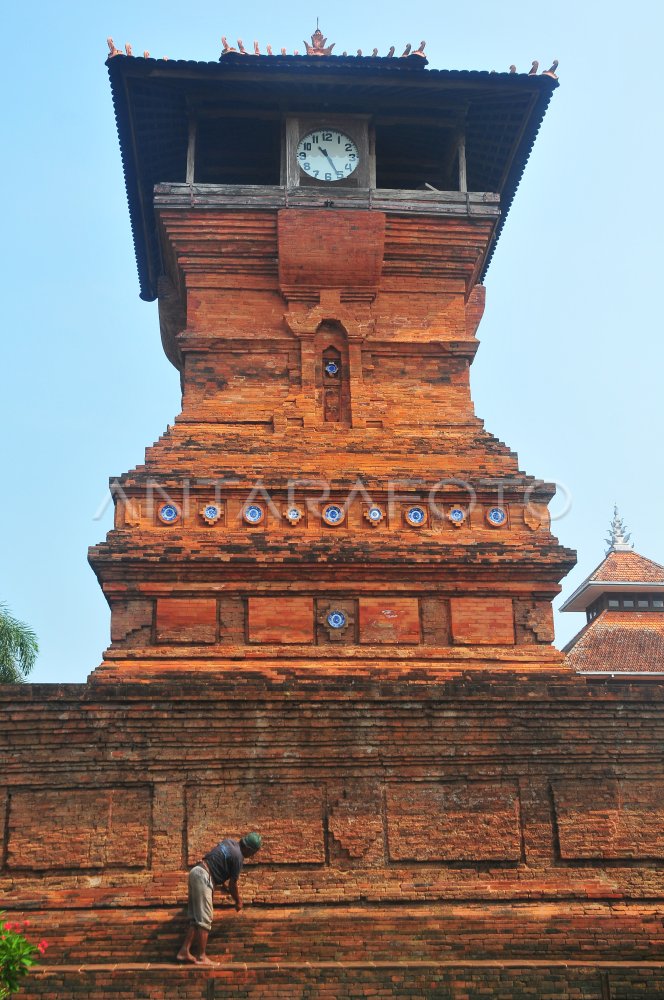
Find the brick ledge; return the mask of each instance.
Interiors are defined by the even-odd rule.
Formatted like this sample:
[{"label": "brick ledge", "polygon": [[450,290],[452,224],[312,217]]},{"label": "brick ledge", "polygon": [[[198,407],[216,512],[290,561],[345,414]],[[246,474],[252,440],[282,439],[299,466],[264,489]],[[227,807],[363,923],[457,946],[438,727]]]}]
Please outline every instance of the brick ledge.
[{"label": "brick ledge", "polygon": [[113,963],[109,964],[34,966],[31,973],[45,975],[70,973],[144,971],[172,971],[176,969],[183,973],[194,971],[217,975],[234,971],[341,969],[385,969],[492,968],[496,969],[505,968],[541,969],[552,968],[645,969],[664,969],[664,961],[637,960],[630,961],[556,959],[531,959],[467,960],[342,961],[280,962],[231,962],[210,967],[179,963],[175,961],[168,963]]}]

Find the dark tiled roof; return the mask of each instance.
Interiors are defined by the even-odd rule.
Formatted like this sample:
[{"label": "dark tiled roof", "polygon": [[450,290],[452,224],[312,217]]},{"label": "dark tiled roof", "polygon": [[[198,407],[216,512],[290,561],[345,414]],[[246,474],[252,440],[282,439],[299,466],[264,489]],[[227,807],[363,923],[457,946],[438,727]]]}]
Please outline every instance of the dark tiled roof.
[{"label": "dark tiled roof", "polygon": [[564,649],[567,654],[567,663],[577,672],[664,672],[664,614],[655,612],[630,612],[605,610],[582,630]]}]

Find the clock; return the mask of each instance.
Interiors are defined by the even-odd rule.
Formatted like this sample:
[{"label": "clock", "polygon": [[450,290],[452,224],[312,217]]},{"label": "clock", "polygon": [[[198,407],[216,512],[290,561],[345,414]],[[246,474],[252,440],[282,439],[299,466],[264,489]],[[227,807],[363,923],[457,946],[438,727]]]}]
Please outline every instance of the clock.
[{"label": "clock", "polygon": [[360,156],[357,145],[349,135],[339,129],[330,127],[310,130],[300,139],[296,151],[298,166],[303,173],[321,183],[335,183],[352,175],[360,165]]},{"label": "clock", "polygon": [[[375,134],[368,115],[310,114],[287,116],[284,125],[280,182],[288,189],[318,189],[321,197],[327,199],[332,190],[376,188],[375,163]],[[314,203],[318,194],[312,190],[313,203],[306,192],[303,204]]]}]

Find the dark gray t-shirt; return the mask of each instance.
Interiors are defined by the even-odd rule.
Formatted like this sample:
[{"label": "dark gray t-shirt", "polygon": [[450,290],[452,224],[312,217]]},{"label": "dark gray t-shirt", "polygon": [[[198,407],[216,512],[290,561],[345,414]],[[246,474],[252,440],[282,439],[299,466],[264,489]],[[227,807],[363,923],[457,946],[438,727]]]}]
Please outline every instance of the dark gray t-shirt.
[{"label": "dark gray t-shirt", "polygon": [[208,866],[214,883],[218,885],[230,879],[238,878],[242,870],[244,859],[238,841],[228,838],[223,840],[211,851],[205,855],[204,859]]}]

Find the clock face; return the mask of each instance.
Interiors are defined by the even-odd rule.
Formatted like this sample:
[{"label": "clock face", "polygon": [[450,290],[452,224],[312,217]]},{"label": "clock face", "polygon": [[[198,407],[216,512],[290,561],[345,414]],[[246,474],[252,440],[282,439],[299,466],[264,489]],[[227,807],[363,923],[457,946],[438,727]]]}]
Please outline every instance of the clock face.
[{"label": "clock face", "polygon": [[336,129],[322,129],[309,132],[301,139],[297,147],[297,161],[301,170],[306,174],[320,182],[336,182],[352,175],[359,165],[359,154],[355,142],[346,134]]}]

